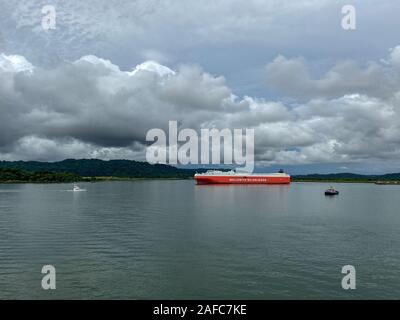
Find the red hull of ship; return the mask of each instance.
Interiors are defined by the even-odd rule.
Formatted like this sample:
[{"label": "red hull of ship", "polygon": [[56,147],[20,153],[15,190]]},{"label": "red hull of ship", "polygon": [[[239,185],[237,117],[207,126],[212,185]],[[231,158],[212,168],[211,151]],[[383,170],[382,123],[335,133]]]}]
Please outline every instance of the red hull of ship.
[{"label": "red hull of ship", "polygon": [[284,177],[279,176],[275,177],[276,176],[258,176],[253,176],[195,176],[196,183],[201,185],[206,184],[290,184],[290,176],[282,176]]}]

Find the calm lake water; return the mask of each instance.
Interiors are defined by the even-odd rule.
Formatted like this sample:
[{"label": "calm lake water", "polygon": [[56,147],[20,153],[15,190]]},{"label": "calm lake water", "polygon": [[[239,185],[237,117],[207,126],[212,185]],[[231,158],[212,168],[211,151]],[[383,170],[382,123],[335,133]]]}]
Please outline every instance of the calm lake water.
[{"label": "calm lake water", "polygon": [[[338,197],[325,197],[323,192],[330,185],[322,183],[293,183],[289,186],[196,186],[193,181],[135,181],[80,184],[88,191],[75,193],[67,191],[73,185],[63,184],[33,185],[0,185],[0,298],[75,298],[169,299],[216,298],[236,299],[389,298],[400,298],[400,187],[368,184],[334,184],[341,191]],[[45,291],[41,287],[42,265],[53,264],[57,272],[57,289]],[[356,266],[357,289],[345,291],[341,287],[341,268],[348,264]]]}]

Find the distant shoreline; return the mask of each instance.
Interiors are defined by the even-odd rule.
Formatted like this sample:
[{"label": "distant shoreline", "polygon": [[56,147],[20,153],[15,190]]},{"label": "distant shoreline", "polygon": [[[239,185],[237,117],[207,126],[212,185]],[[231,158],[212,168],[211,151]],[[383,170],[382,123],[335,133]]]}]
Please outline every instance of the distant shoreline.
[{"label": "distant shoreline", "polygon": [[158,180],[193,180],[193,178],[169,177],[125,177],[83,177],[85,178],[78,179],[74,181],[39,181],[17,180],[13,180],[1,181],[0,179],[0,184],[65,184],[82,183],[111,182],[123,181]]},{"label": "distant shoreline", "polygon": [[361,183],[376,184],[376,181],[362,180],[323,180],[315,180],[297,179],[292,179],[291,182],[305,182],[309,183],[313,182],[317,183],[321,182],[326,183]]},{"label": "distant shoreline", "polygon": [[[129,160],[113,160],[105,161],[97,159],[68,159],[58,162],[16,161],[0,161],[0,183],[14,184],[19,183],[63,183],[86,182],[117,181],[160,180],[188,180],[193,179],[195,174],[207,171],[205,168],[199,169],[187,169],[179,168],[168,165],[157,164],[153,165],[146,162],[133,161]],[[335,183],[374,183],[380,185],[400,185],[400,173],[390,173],[379,175],[367,175],[348,173],[316,174],[303,174],[291,175],[291,182],[312,182]]]},{"label": "distant shoreline", "polygon": [[324,180],[318,180],[296,179],[292,179],[291,182],[314,182],[333,183],[364,183],[380,185],[399,185],[400,187],[400,181],[381,181],[361,180],[328,180],[330,179]]},{"label": "distant shoreline", "polygon": [[[177,177],[84,177],[75,181],[22,181],[14,180],[4,181],[0,181],[0,184],[61,184],[84,183],[109,182],[150,181],[164,180],[165,181],[190,180],[195,180],[191,177],[187,178]],[[400,181],[381,181],[359,180],[322,180],[292,179],[290,183],[349,183],[347,184],[357,183],[383,185],[400,185]]]}]

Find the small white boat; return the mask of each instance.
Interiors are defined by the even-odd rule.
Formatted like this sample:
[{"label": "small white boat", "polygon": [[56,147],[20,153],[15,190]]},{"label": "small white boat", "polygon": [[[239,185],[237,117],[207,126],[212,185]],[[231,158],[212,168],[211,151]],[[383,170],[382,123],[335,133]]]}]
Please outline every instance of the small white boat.
[{"label": "small white boat", "polygon": [[74,184],[73,189],[72,191],[75,192],[79,192],[86,191],[86,189],[81,189],[78,185]]}]

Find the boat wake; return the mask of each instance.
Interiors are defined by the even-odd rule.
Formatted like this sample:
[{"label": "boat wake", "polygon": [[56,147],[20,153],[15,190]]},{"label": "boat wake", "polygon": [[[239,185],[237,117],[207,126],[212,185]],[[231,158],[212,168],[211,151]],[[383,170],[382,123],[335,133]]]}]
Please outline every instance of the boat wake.
[{"label": "boat wake", "polygon": [[66,191],[73,192],[85,192],[86,190],[87,189],[82,189],[78,186],[75,184],[74,185],[72,190],[68,190]]}]

